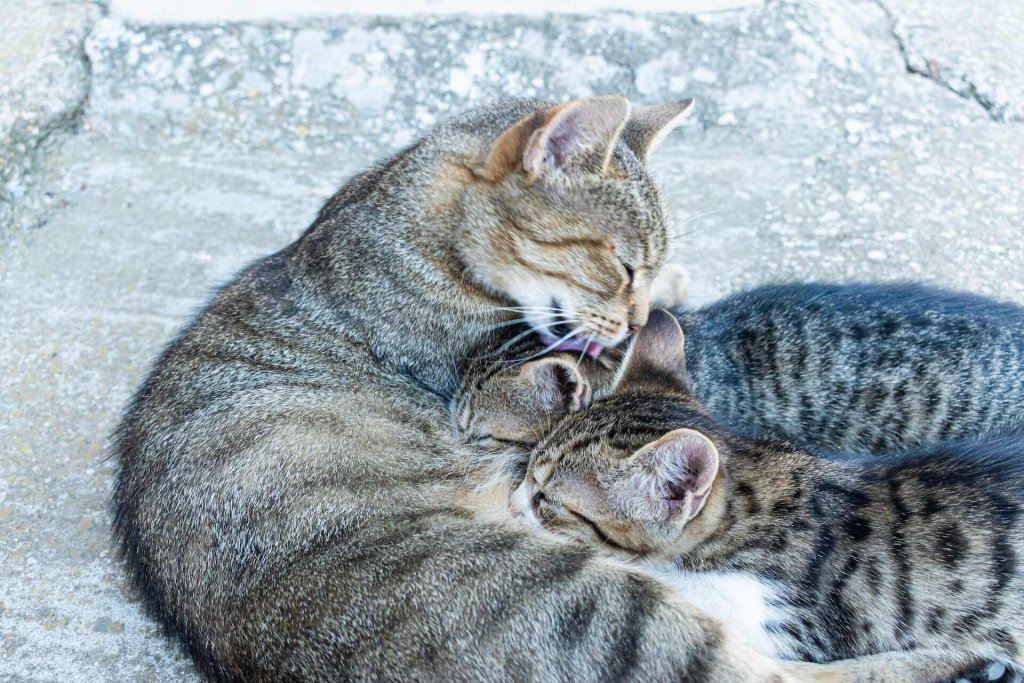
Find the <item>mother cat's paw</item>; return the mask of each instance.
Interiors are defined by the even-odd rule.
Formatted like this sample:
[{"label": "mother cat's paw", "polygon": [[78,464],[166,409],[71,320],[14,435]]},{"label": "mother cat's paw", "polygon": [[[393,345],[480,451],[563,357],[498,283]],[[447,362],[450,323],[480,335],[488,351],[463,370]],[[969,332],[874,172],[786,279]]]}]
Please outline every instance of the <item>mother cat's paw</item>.
[{"label": "mother cat's paw", "polygon": [[664,308],[671,309],[682,305],[686,300],[688,293],[690,281],[690,277],[686,268],[679,264],[669,263],[663,266],[653,281],[651,291],[651,308]]}]

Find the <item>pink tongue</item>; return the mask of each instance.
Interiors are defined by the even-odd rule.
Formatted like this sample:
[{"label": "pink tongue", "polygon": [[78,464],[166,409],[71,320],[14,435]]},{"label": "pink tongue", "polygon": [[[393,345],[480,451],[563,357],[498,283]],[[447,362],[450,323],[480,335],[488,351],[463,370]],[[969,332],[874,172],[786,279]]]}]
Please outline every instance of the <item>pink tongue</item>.
[{"label": "pink tongue", "polygon": [[604,348],[601,344],[583,339],[574,338],[560,342],[557,338],[540,331],[539,336],[542,342],[548,346],[552,346],[552,350],[563,351],[581,351],[591,358],[597,358]]}]

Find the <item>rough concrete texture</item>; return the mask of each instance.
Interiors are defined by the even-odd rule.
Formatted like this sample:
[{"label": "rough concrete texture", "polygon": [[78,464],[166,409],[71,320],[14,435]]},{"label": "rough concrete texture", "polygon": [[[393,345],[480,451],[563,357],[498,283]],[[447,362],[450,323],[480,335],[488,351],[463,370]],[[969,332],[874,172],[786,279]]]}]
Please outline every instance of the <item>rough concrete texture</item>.
[{"label": "rough concrete texture", "polygon": [[0,241],[12,227],[30,227],[43,220],[55,194],[44,186],[57,180],[46,175],[41,157],[61,145],[67,134],[77,126],[88,94],[89,68],[83,49],[84,39],[101,10],[98,2],[84,0],[0,0],[0,150]]},{"label": "rough concrete texture", "polygon": [[362,0],[221,0],[217,3],[206,0],[111,0],[110,13],[136,23],[205,23],[219,21],[293,20],[317,16],[356,15],[390,15],[459,14],[492,15],[497,14],[542,15],[550,13],[592,13],[605,10],[629,10],[635,12],[677,12],[690,13],[723,10],[763,4],[763,0],[506,0],[500,3],[481,2],[477,0],[376,0],[370,4]]},{"label": "rough concrete texture", "polygon": [[935,79],[962,96],[973,99],[988,110],[995,120],[1024,121],[1024,51],[1020,41],[1024,24],[1024,3],[999,0],[972,0],[968,2],[934,2],[930,0],[886,0],[886,5],[891,9],[894,33],[902,45],[908,70]]},{"label": "rough concrete texture", "polygon": [[[502,95],[539,95],[558,100],[591,93],[623,92],[640,103],[696,95],[700,112],[659,151],[654,162],[681,236],[676,257],[693,271],[695,304],[740,286],[783,278],[916,278],[1024,301],[1024,250],[1020,246],[1024,190],[1024,138],[1019,122],[994,120],[989,109],[929,78],[910,73],[892,26],[899,9],[868,2],[771,2],[766,7],[695,16],[609,14],[567,17],[330,18],[285,25],[145,26],[100,19],[86,44],[93,74],[85,127],[44,161],[57,196],[49,221],[0,247],[0,663],[0,681],[195,681],[191,666],[142,613],[110,550],[108,503],[112,466],[102,458],[105,438],[151,359],[213,287],[246,261],[289,243],[310,221],[321,203],[344,179],[451,113]],[[1021,103],[1007,90],[1007,111]]]}]

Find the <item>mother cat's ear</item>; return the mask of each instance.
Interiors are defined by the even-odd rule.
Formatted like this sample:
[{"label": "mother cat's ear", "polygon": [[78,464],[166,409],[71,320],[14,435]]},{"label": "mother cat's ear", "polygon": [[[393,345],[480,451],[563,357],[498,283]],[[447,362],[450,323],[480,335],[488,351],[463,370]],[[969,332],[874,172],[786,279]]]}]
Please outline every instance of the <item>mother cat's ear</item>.
[{"label": "mother cat's ear", "polygon": [[654,309],[650,314],[647,322],[631,344],[621,365],[612,393],[642,390],[647,391],[692,394],[692,388],[686,366],[685,341],[683,332],[676,318],[665,309]]},{"label": "mother cat's ear", "polygon": [[651,153],[672,130],[682,122],[693,110],[694,100],[690,98],[679,101],[657,104],[633,109],[620,137],[639,159],[647,161]]},{"label": "mother cat's ear", "polygon": [[476,171],[478,175],[493,181],[499,180],[510,172],[523,168],[529,182],[551,174],[583,175],[604,173],[613,148],[629,117],[631,108],[628,100],[621,96],[599,96],[571,101],[524,117],[503,132],[492,146],[485,161]]},{"label": "mother cat's ear", "polygon": [[632,514],[645,519],[682,524],[697,515],[704,506],[719,470],[720,458],[718,450],[712,441],[701,432],[681,427],[666,434],[635,452],[623,464],[628,474],[617,486],[616,496],[628,506]]}]

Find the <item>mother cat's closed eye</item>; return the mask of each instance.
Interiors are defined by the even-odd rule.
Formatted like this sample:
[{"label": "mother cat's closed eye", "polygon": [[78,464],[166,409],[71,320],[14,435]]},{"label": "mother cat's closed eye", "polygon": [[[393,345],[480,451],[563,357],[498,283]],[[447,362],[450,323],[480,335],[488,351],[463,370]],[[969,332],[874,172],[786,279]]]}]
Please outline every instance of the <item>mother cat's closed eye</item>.
[{"label": "mother cat's closed eye", "polygon": [[[457,247],[474,278],[484,286],[512,298],[521,317],[552,348],[584,352],[596,358],[604,348],[617,345],[646,322],[652,284],[663,263],[668,246],[662,204],[642,168],[649,153],[659,140],[691,110],[691,100],[632,110],[623,98],[597,98],[581,103],[569,103],[524,118],[503,132],[482,161],[471,170],[482,183],[470,184],[462,198],[464,210],[476,223]],[[631,155],[616,144],[620,135]],[[519,169],[527,172],[525,187]]]}]

